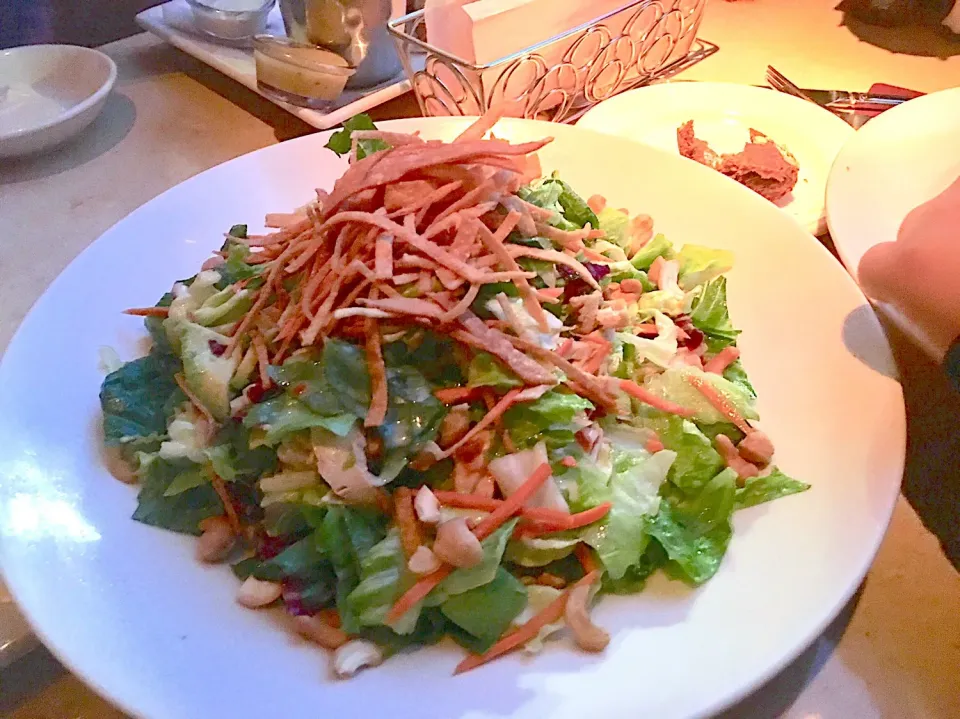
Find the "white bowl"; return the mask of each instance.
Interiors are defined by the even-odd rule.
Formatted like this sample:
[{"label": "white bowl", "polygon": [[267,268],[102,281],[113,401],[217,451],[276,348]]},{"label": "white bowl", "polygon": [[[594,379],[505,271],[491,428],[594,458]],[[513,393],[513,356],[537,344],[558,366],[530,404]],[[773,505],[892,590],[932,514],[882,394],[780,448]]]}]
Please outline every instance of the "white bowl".
[{"label": "white bowl", "polygon": [[101,52],[84,47],[65,45],[30,45],[0,51],[0,157],[14,157],[38,152],[56,145],[79,133],[97,117],[116,80],[117,70],[114,61]]}]

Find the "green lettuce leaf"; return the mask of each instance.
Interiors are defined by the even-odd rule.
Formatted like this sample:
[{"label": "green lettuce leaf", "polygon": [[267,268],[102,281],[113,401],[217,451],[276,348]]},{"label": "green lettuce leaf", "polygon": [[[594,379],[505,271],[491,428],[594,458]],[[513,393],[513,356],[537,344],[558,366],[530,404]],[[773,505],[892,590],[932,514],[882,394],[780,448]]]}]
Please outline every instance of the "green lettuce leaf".
[{"label": "green lettuce leaf", "polygon": [[491,354],[484,352],[479,352],[471,359],[468,369],[468,387],[491,387],[495,389],[504,390],[524,385],[522,381]]},{"label": "green lettuce leaf", "polygon": [[779,468],[774,467],[769,475],[747,479],[745,486],[736,491],[735,504],[737,510],[767,502],[789,495],[805,491],[810,488],[810,485],[794,479],[784,474]]},{"label": "green lettuce leaf", "polygon": [[186,399],[173,377],[181,368],[179,360],[174,356],[153,351],[146,356],[127,363],[105,377],[100,392],[100,400],[103,413],[103,429],[107,446],[129,445],[131,449],[146,449],[145,444],[156,444],[158,439],[166,434],[168,421],[177,405]]},{"label": "green lettuce leaf", "polygon": [[512,574],[499,567],[493,580],[487,584],[451,597],[441,605],[441,611],[452,622],[477,640],[471,650],[477,652],[485,651],[505,632],[512,622],[524,609],[527,603],[527,590]]},{"label": "green lettuce leaf", "polygon": [[[241,280],[257,277],[262,273],[264,265],[252,265],[245,262],[251,251],[247,244],[228,239],[221,249],[227,253],[224,263],[219,266],[217,270],[221,277],[218,286],[222,289]],[[244,229],[244,237],[246,233],[246,225],[241,225]],[[234,228],[231,228],[231,236]]]},{"label": "green lettuce leaf", "polygon": [[544,566],[570,555],[580,541],[582,530],[567,536],[555,534],[544,537],[526,537],[509,542],[504,556],[507,561],[525,567],[533,567]]},{"label": "green lettuce leaf", "polygon": [[370,403],[370,380],[364,350],[359,346],[340,340],[329,339],[325,342],[322,358],[323,376],[339,400],[344,410],[358,417],[365,417]]},{"label": "green lettuce leaf", "polygon": [[610,206],[606,206],[598,215],[598,226],[605,234],[605,239],[627,250],[631,244],[630,229],[630,218],[628,214],[621,211]]},{"label": "green lettuce leaf", "polygon": [[612,579],[608,573],[603,575],[603,591],[615,594],[634,594],[642,591],[648,578],[658,569],[664,566],[668,562],[668,557],[661,544],[655,540],[651,540],[638,562],[630,566],[622,578],[618,579]]},{"label": "green lettuce leaf", "polygon": [[676,403],[694,412],[692,419],[698,424],[716,424],[726,422],[726,417],[718,411],[687,378],[691,376],[699,377],[702,381],[711,385],[716,391],[727,399],[731,404],[745,419],[754,420],[759,418],[755,408],[755,398],[741,386],[733,383],[719,375],[704,372],[693,367],[669,368],[659,375],[654,375],[645,382],[645,387],[655,395]]},{"label": "green lettuce leaf", "polygon": [[671,242],[662,234],[657,234],[640,249],[630,260],[631,264],[638,270],[648,270],[653,263],[657,258],[662,256],[666,259],[671,259],[673,255],[673,247]]},{"label": "green lettuce leaf", "polygon": [[588,224],[595,229],[599,228],[599,221],[596,215],[583,198],[579,195],[564,181],[553,178],[550,182],[558,183],[562,189],[557,199],[565,219],[579,228],[583,228]]},{"label": "green lettuce leaf", "polygon": [[181,474],[188,474],[192,479],[201,466],[187,460],[168,461],[156,456],[152,456],[141,463],[139,475],[141,486],[138,496],[138,506],[132,518],[143,523],[181,533],[200,535],[199,522],[206,518],[224,514],[223,504],[213,487],[208,482],[187,488],[168,496],[167,492]]},{"label": "green lettuce leaf", "polygon": [[[361,113],[344,122],[341,129],[331,135],[325,147],[333,151],[340,157],[350,153],[352,145],[352,132],[359,130],[375,130],[376,126],[368,114]],[[362,159],[368,155],[373,154],[382,150],[389,149],[389,145],[381,140],[362,140],[358,142],[357,159]]]},{"label": "green lettuce leaf", "polygon": [[[392,529],[380,543],[376,544],[360,561],[360,581],[347,598],[351,611],[361,626],[373,626],[385,624],[387,614],[394,603],[415,580],[406,568],[406,564],[397,529]],[[419,604],[390,626],[396,634],[407,634],[415,630],[421,608]]]},{"label": "green lettuce leaf", "polygon": [[656,431],[661,441],[667,449],[673,450],[677,455],[668,476],[670,482],[685,493],[690,494],[698,493],[724,466],[723,460],[710,441],[693,422],[674,416],[670,416],[647,421],[645,425]]},{"label": "green lettuce leaf", "polygon": [[680,262],[679,273],[679,283],[682,289],[690,290],[695,287],[713,280],[732,269],[734,262],[734,256],[732,252],[720,249],[709,248],[697,245],[688,244],[683,246],[677,254],[677,258]]},{"label": "green lettuce leaf", "polygon": [[518,520],[513,519],[503,525],[491,535],[482,541],[483,553],[483,560],[473,567],[456,569],[441,582],[429,595],[426,604],[431,605],[441,604],[450,597],[490,583],[495,577],[503,556],[508,541]]},{"label": "green lettuce leaf", "polygon": [[336,603],[344,630],[353,633],[361,629],[361,624],[348,597],[361,581],[361,560],[381,541],[386,537],[385,517],[378,512],[333,505],[325,513],[319,530],[318,539],[323,552],[330,562],[336,577]]},{"label": "green lettuce leaf", "polygon": [[649,541],[645,518],[656,514],[661,504],[659,491],[676,456],[674,452],[667,450],[651,455],[642,451],[626,451],[614,449],[613,454],[613,469],[610,482],[610,499],[612,506],[606,518],[596,530],[585,535],[585,541],[596,549],[600,559],[612,580],[623,579],[630,567],[640,561]]},{"label": "green lettuce leaf", "polygon": [[736,339],[740,332],[732,326],[727,308],[726,287],[726,277],[720,277],[704,285],[701,293],[694,303],[690,316],[693,324],[710,338],[721,341],[710,345],[711,351],[718,351],[724,346],[735,343]]},{"label": "green lettuce leaf", "polygon": [[674,507],[669,501],[663,501],[658,513],[648,524],[648,531],[662,546],[670,560],[667,570],[675,576],[695,585],[699,585],[711,578],[718,570],[732,535],[732,529],[729,521],[719,522],[705,531],[694,518],[690,517]]},{"label": "green lettuce leaf", "polygon": [[243,420],[243,424],[247,429],[258,428],[264,429],[263,443],[269,446],[274,446],[294,433],[308,428],[321,427],[339,436],[346,436],[357,421],[357,417],[349,413],[327,416],[314,412],[303,403],[284,394],[252,406]]},{"label": "green lettuce leaf", "polygon": [[511,438],[520,449],[525,448],[537,443],[542,438],[548,440],[548,446],[564,446],[573,442],[575,432],[571,423],[576,415],[595,408],[590,401],[574,393],[554,389],[547,392],[534,401],[515,404],[504,414],[503,425],[510,433]]}]

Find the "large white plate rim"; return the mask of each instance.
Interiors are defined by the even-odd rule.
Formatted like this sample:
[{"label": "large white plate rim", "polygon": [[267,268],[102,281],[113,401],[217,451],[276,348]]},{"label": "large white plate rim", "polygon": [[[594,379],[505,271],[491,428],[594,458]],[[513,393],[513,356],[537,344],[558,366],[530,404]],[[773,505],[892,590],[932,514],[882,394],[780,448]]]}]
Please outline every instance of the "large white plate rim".
[{"label": "large white plate rim", "polygon": [[[716,695],[708,706],[703,706],[694,712],[715,711],[735,701],[756,687],[779,670],[823,630],[835,613],[854,592],[878,545],[883,532],[878,532],[862,559],[851,571],[846,585],[837,593],[830,609],[805,626],[791,642],[789,650],[776,652],[777,658],[766,663],[763,669],[753,672],[750,680],[744,681],[724,694]],[[18,355],[21,336],[27,334],[35,318],[47,310],[46,306],[67,281],[63,278],[70,273],[86,269],[99,258],[98,254],[107,254],[108,239],[122,230],[119,223],[99,241],[86,250],[75,260],[74,265],[53,283],[43,298],[39,300],[11,343],[7,356],[0,367],[0,376],[9,371],[9,367],[22,360]],[[137,699],[137,691],[126,687],[120,689],[100,680],[104,675],[103,669],[90,670],[81,662],[72,661],[77,648],[71,648],[69,639],[44,631],[45,622],[38,628],[41,638],[75,670],[103,694],[107,695],[130,712],[144,705],[145,698]],[[31,604],[32,597],[28,572],[22,567],[16,567],[9,573],[12,592],[25,604]],[[886,526],[897,492],[893,492],[884,497],[873,497],[873,509],[880,525]],[[218,586],[226,583],[216,579],[220,576],[208,572],[208,581],[204,582],[205,588],[209,589],[217,602],[229,600],[231,588]],[[583,663],[589,666],[593,663],[571,654],[560,658],[560,662],[566,667],[581,666],[580,674],[584,673]],[[156,213],[164,203],[165,193],[146,205],[138,211],[148,216],[151,212]],[[395,125],[399,129],[432,125],[440,129],[443,122],[420,124],[424,121],[411,121]],[[210,175],[204,174],[187,181],[179,191],[193,190],[205,175],[209,179]],[[892,430],[894,438],[903,434],[901,410],[899,419],[895,420]],[[550,125],[543,128],[545,132],[561,136],[570,130]],[[313,136],[287,144],[296,147],[319,141],[318,136]],[[902,442],[900,440],[899,467],[883,467],[888,472],[892,469],[899,475],[902,468]],[[164,699],[155,695],[150,703],[154,708],[164,706]],[[525,668],[525,674],[537,677],[537,664]],[[847,279],[846,293],[852,293],[848,299],[859,296]],[[261,620],[252,615],[244,624],[251,628]],[[9,551],[9,535],[0,550],[6,556]],[[189,554],[187,543],[182,543],[181,555]],[[238,158],[231,169],[236,170],[243,158]],[[184,556],[172,557],[178,562],[187,561]],[[746,190],[739,188],[744,193],[763,205]],[[818,252],[827,253],[821,246],[815,245]],[[562,681],[571,681],[570,675],[564,675]],[[208,172],[225,171],[222,166]],[[139,667],[149,674],[149,666]],[[309,652],[303,651],[304,658],[311,656]],[[758,521],[751,514],[750,523]],[[776,212],[773,207],[762,210]],[[735,555],[736,544],[730,554]],[[267,149],[279,152],[275,147]],[[177,712],[173,706],[167,707]],[[704,168],[702,172],[711,173]],[[290,205],[296,201],[291,198]],[[104,488],[96,487],[98,492]],[[121,246],[113,249],[125,249]]]}]

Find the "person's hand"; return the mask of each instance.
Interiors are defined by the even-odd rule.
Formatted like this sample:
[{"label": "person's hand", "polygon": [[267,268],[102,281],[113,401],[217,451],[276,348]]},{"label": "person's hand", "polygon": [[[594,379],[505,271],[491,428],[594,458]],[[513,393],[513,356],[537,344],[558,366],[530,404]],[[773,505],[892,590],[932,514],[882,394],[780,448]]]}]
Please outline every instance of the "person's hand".
[{"label": "person's hand", "polygon": [[873,299],[893,305],[922,330],[935,345],[945,350],[960,334],[960,177],[953,184],[937,197],[914,209],[903,221],[896,242],[882,243],[871,248],[862,258],[859,267],[859,279],[865,293]]}]

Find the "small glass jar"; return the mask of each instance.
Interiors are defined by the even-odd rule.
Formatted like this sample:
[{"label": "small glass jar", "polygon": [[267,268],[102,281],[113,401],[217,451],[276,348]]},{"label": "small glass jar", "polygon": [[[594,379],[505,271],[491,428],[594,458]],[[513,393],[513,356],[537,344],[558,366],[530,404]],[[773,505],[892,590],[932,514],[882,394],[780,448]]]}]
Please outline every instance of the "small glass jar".
[{"label": "small glass jar", "polygon": [[194,23],[199,30],[214,37],[227,40],[240,40],[252,37],[265,29],[268,15],[277,0],[187,0],[193,15]]},{"label": "small glass jar", "polygon": [[254,39],[254,55],[258,89],[271,98],[294,105],[320,110],[330,109],[343,91],[346,84],[355,71],[341,56],[329,50],[293,41],[286,38],[258,34]]},{"label": "small glass jar", "polygon": [[348,83],[348,88],[368,88],[398,77],[402,69],[395,45],[387,30],[387,23],[391,16],[392,0],[278,0],[287,36],[298,42],[316,45],[332,50],[349,61],[357,70]]}]

